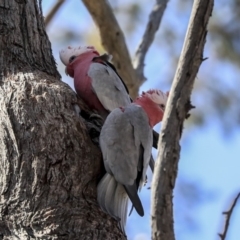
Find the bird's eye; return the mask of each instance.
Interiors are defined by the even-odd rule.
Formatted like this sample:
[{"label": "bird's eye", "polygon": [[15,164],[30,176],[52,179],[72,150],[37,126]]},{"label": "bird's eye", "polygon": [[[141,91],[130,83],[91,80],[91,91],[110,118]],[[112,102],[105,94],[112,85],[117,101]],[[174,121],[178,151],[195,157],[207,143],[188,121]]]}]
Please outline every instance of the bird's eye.
[{"label": "bird's eye", "polygon": [[158,105],[164,110],[165,109],[165,105],[163,104]]},{"label": "bird's eye", "polygon": [[70,63],[77,57],[75,56],[71,56],[69,59],[69,63]]}]

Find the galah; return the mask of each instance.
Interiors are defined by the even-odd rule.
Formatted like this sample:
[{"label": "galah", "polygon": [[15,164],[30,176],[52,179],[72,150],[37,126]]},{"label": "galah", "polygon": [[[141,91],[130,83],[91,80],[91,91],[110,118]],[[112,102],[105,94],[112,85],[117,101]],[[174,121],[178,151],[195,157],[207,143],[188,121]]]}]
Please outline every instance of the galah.
[{"label": "galah", "polygon": [[100,145],[103,157],[106,173],[99,183],[97,189],[97,196],[98,202],[103,211],[120,221],[120,225],[123,231],[126,221],[128,202],[129,198],[140,217],[144,215],[143,207],[140,199],[138,193],[146,179],[146,171],[150,161],[152,145],[152,127],[162,120],[167,99],[167,95],[159,90],[149,90],[136,99],[133,103],[125,107],[119,107],[112,111],[108,116],[102,128],[100,135]]},{"label": "galah", "polygon": [[86,47],[81,47],[73,48],[69,46],[69,47],[61,51],[60,52],[60,58],[63,63],[66,67],[66,73],[74,78],[74,86],[77,93],[84,101],[90,108],[96,110],[102,117],[105,120],[110,111],[120,106],[125,106],[131,103],[131,100],[126,86],[116,71],[116,70],[112,64],[108,62],[108,58],[106,54],[101,56],[99,54],[94,47],[90,46]]},{"label": "galah", "polygon": [[[78,47],[74,48],[70,46],[60,51],[60,58],[63,63],[66,67],[65,72],[69,75],[74,78],[74,86],[77,93],[84,101],[90,108],[96,110],[101,116],[105,120],[108,114],[113,110],[118,107],[122,106],[126,106],[132,102],[127,88],[124,82],[118,74],[115,68],[108,60],[108,55],[105,54],[101,56],[99,54],[93,46],[82,47]],[[157,150],[158,134],[154,130],[153,133],[153,145]],[[153,172],[154,166],[154,161],[151,157],[150,166]]]}]

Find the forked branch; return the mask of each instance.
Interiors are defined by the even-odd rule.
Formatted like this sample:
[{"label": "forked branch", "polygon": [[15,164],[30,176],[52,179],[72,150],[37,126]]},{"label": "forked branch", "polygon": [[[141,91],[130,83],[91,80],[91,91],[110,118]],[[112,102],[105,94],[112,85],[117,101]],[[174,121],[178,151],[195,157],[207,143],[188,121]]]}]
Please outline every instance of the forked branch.
[{"label": "forked branch", "polygon": [[168,0],[156,0],[156,3],[153,8],[151,13],[150,13],[148,22],[144,33],[141,41],[135,54],[135,56],[133,60],[133,65],[137,73],[140,84],[142,84],[145,80],[146,79],[144,75],[144,65],[145,67],[144,61],[149,48],[153,42],[156,33],[159,28],[161,21],[168,2]]},{"label": "forked branch", "polygon": [[203,60],[203,52],[207,31],[207,25],[213,9],[213,0],[194,0],[193,7],[182,51],[169,96],[162,124],[162,130],[160,134],[158,147],[159,152],[155,166],[155,171],[153,176],[152,189],[152,196],[151,200],[152,204],[151,210],[152,218],[152,240],[174,240],[175,238],[173,224],[173,204],[172,206],[173,191],[177,174],[178,163],[180,154],[180,148],[179,141],[181,137],[184,119],[189,116],[188,112],[192,107],[190,101],[190,97],[196,75]]},{"label": "forked branch", "polygon": [[226,219],[224,227],[224,229],[223,233],[219,234],[218,234],[221,240],[225,240],[227,235],[227,232],[229,227],[231,216],[238,200],[240,196],[240,193],[238,193],[238,194],[235,198],[229,210],[225,212],[223,212],[223,215],[226,215]]}]

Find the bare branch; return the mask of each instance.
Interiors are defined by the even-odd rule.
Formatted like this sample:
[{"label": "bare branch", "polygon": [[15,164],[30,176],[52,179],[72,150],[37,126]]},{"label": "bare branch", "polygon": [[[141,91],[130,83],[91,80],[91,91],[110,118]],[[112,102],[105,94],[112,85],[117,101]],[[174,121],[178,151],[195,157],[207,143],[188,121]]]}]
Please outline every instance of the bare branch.
[{"label": "bare branch", "polygon": [[132,65],[131,59],[126,44],[124,35],[113,13],[112,9],[107,0],[82,0],[85,5],[92,16],[95,22],[99,29],[102,41],[104,47],[113,57],[113,62],[115,66],[119,72],[120,76],[123,78],[129,89],[131,97],[135,98],[138,94],[139,85],[137,79],[137,75]]},{"label": "bare branch", "polygon": [[218,234],[221,240],[225,240],[227,235],[227,233],[229,226],[231,216],[238,200],[240,196],[240,193],[238,193],[238,194],[235,198],[230,209],[226,212],[223,212],[224,215],[226,215],[226,220],[223,233],[222,234]]},{"label": "bare branch", "polygon": [[155,35],[155,34],[159,28],[161,21],[162,18],[168,2],[168,0],[156,0],[156,4],[154,6],[150,15],[149,14],[149,19],[142,39],[139,46],[137,50],[133,61],[133,65],[136,71],[141,84],[145,81],[144,70],[144,61],[146,54],[154,39]]},{"label": "bare branch", "polygon": [[55,4],[45,18],[45,26],[47,27],[57,12],[65,1],[66,0],[57,0]]},{"label": "bare branch", "polygon": [[164,116],[158,146],[159,152],[155,166],[155,171],[153,176],[152,193],[151,201],[152,203],[151,211],[152,217],[152,240],[175,240],[173,225],[173,208],[172,204],[173,190],[176,180],[180,149],[179,141],[181,137],[182,130],[184,119],[189,116],[188,112],[191,108],[190,100],[190,95],[193,87],[194,81],[200,65],[203,59],[202,56],[204,46],[207,32],[207,25],[213,9],[213,0],[195,0],[194,3],[183,48],[170,92],[169,97]]}]

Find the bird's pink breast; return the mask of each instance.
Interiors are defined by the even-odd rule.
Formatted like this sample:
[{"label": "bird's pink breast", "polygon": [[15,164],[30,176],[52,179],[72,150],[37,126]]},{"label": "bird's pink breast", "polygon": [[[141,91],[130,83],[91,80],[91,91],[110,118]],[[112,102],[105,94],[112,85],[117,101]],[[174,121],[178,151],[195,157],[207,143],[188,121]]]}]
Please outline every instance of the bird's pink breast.
[{"label": "bird's pink breast", "polygon": [[92,79],[88,76],[88,72],[91,64],[92,64],[92,59],[97,56],[99,56],[94,53],[90,52],[79,56],[76,60],[75,59],[73,64],[74,74],[74,86],[77,93],[91,109],[96,109],[94,110],[100,111],[105,110],[104,108],[98,99],[97,95],[94,92],[92,86]]}]

